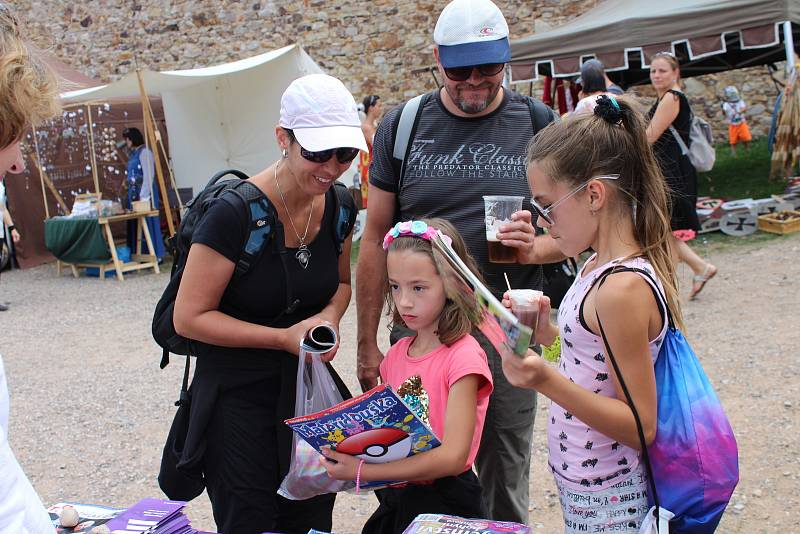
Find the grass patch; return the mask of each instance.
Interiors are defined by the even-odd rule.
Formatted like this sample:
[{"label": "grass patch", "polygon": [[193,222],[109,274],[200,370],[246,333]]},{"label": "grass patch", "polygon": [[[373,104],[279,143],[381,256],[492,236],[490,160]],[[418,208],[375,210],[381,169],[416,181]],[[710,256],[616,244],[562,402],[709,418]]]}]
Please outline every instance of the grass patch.
[{"label": "grass patch", "polygon": [[746,236],[730,236],[719,231],[709,232],[710,233],[699,234],[695,239],[690,242],[691,246],[699,253],[704,256],[709,253],[715,253],[728,251],[733,248],[745,248],[756,247],[766,243],[780,239],[784,239],[798,241],[800,234],[793,234],[785,236],[759,231],[753,234]]},{"label": "grass patch", "polygon": [[698,196],[707,196],[729,200],[748,198],[760,199],[768,197],[773,194],[782,193],[785,188],[785,181],[779,180],[773,182],[769,180],[770,158],[766,137],[751,142],[749,151],[743,148],[741,144],[737,146],[737,157],[732,156],[730,146],[726,144],[716,146],[716,160],[714,168],[709,173],[700,173],[698,177]]}]

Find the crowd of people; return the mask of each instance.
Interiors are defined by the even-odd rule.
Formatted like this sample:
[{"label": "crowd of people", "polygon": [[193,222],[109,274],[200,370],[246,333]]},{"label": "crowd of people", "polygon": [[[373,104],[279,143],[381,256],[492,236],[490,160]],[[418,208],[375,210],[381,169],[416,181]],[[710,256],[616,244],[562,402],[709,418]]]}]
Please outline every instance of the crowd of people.
[{"label": "crowd of people", "polygon": [[[331,531],[335,493],[295,502],[275,494],[291,463],[292,433],[282,422],[294,414],[298,342],[311,328],[324,323],[337,331],[351,300],[350,236],[337,243],[335,182],[358,157],[369,210],[356,270],[357,376],[364,391],[382,382],[426,400],[425,416],[443,444],[422,454],[383,464],[367,464],[330,449],[319,459],[331,478],[358,481],[405,480],[408,484],[376,491],[377,506],[362,532],[402,532],[418,513],[439,513],[528,523],[531,449],[538,392],[551,400],[547,422],[550,467],[560,495],[566,532],[608,531],[637,532],[648,509],[648,479],[640,463],[641,445],[633,414],[604,355],[603,340],[612,347],[638,410],[647,444],[657,432],[654,362],[668,325],[656,294],[664,294],[670,317],[681,324],[676,265],[685,261],[694,272],[692,299],[718,271],[673,232],[700,230],[696,214],[697,174],[677,143],[678,134],[689,144],[690,105],[681,89],[679,64],[671,53],[651,57],[651,80],[659,97],[647,115],[608,78],[598,60],[587,61],[581,72],[584,93],[575,113],[560,119],[548,110],[542,123],[531,119],[543,105],[502,85],[510,56],[508,24],[499,8],[489,0],[453,0],[441,13],[434,29],[435,58],[443,86],[418,99],[405,154],[398,158],[395,149],[406,103],[383,115],[379,96],[369,95],[362,102],[363,119],[354,98],[340,80],[320,73],[296,79],[284,92],[274,138],[282,157],[248,179],[276,210],[275,239],[240,276],[236,265],[251,233],[243,205],[221,199],[211,204],[194,233],[174,307],[174,331],[192,341],[198,362],[189,391],[193,408],[180,466],[201,471],[220,533]],[[458,288],[452,268],[438,256],[431,242],[438,237],[448,241],[467,266],[510,308],[504,287],[543,289],[542,265],[591,252],[558,309],[556,323],[540,320],[535,332],[536,346],[518,358],[488,333],[479,307]],[[25,128],[56,113],[55,78],[22,43],[18,22],[5,6],[0,4],[0,146],[0,175],[23,170],[19,142]],[[0,532],[47,533],[50,521],[7,444],[8,395],[0,359],[0,497]],[[482,196],[499,194],[531,197],[530,208],[517,211],[496,237],[514,252],[514,264],[493,264],[487,253]],[[158,197],[157,188],[142,190],[153,170],[140,131],[131,128],[124,135],[133,154],[128,166],[129,200]],[[391,347],[384,352],[377,342],[378,325],[387,300],[392,324]],[[550,366],[538,353],[561,338],[560,365]],[[346,398],[350,395],[332,365],[338,345],[323,358]],[[550,317],[550,299],[539,301],[539,317]],[[609,276],[616,267],[633,268]]]}]

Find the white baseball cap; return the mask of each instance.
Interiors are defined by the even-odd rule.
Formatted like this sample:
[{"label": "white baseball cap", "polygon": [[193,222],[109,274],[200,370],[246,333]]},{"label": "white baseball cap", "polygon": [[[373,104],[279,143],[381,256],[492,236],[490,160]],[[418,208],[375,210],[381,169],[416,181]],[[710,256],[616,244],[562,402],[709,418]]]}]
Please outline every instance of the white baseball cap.
[{"label": "white baseball cap", "polygon": [[351,147],[368,151],[355,100],[341,81],[334,77],[324,74],[310,74],[294,80],[282,95],[279,125],[284,128],[292,130],[296,139],[304,149],[314,152],[343,147]]},{"label": "white baseball cap", "polygon": [[511,51],[508,37],[509,33],[507,22],[499,8],[490,0],[453,0],[445,7],[440,15],[434,30],[434,40],[438,47],[440,61],[443,67],[451,68],[492,63],[508,63],[511,58]]}]

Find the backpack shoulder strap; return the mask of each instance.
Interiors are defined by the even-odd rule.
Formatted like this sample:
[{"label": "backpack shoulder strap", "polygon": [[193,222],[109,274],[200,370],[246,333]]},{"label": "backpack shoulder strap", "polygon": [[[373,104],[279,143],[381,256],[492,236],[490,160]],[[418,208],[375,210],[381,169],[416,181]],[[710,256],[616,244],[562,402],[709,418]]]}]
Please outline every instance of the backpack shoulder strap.
[{"label": "backpack shoulder strap", "polygon": [[403,106],[398,119],[393,129],[393,146],[392,161],[394,170],[397,177],[397,192],[399,193],[402,183],[405,164],[413,144],[413,140],[425,105],[433,96],[432,91],[415,97],[406,102]]},{"label": "backpack shoulder strap", "polygon": [[235,276],[241,276],[246,273],[253,264],[257,260],[277,225],[277,217],[274,208],[269,200],[258,187],[246,180],[242,180],[228,190],[231,194],[224,194],[219,197],[229,203],[236,209],[245,212],[248,234],[234,272]]},{"label": "backpack shoulder strap", "polygon": [[530,112],[534,135],[550,123],[556,120],[556,116],[552,109],[541,101],[532,97],[526,97],[526,101]]},{"label": "backpack shoulder strap", "polygon": [[337,254],[341,255],[343,248],[343,244],[352,231],[358,214],[355,202],[346,185],[335,180],[333,189],[335,194],[333,195],[334,205],[334,220],[332,225],[334,241],[337,247]]}]

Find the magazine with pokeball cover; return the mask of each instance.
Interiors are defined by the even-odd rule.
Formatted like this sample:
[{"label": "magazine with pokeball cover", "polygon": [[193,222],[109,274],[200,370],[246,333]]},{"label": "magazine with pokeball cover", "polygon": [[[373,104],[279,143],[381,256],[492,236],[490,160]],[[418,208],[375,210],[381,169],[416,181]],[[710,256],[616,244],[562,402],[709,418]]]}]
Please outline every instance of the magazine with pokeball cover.
[{"label": "magazine with pokeball cover", "polygon": [[[369,463],[388,463],[438,447],[441,443],[434,433],[389,385],[381,384],[358,396],[344,401],[328,409],[312,414],[285,420],[288,426],[315,449],[320,452],[323,446],[328,446],[339,452],[352,455]],[[404,481],[373,481],[361,484],[361,489],[374,490]]]}]

